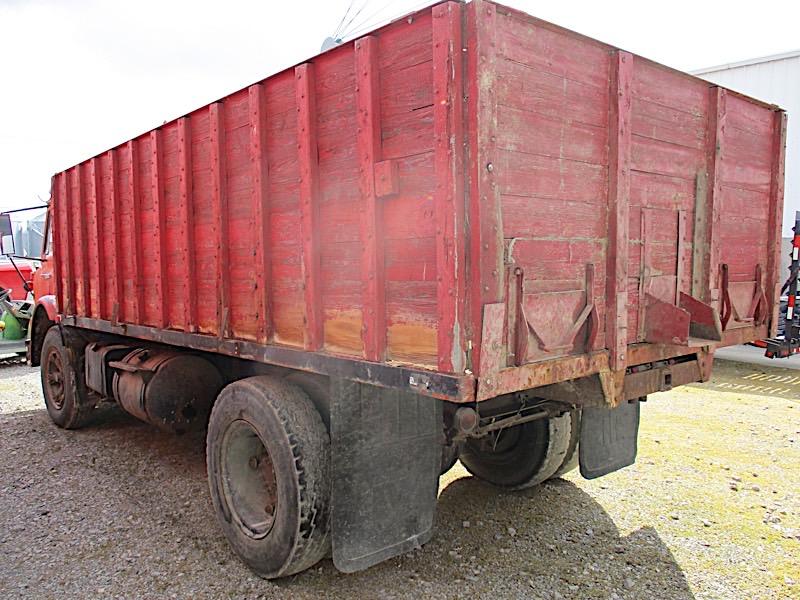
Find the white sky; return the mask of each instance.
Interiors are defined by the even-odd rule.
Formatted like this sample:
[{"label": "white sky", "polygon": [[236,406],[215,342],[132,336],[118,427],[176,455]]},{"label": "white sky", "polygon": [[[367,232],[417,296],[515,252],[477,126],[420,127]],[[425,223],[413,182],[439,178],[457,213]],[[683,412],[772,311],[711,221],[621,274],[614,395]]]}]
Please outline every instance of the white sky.
[{"label": "white sky", "polygon": [[[0,207],[26,206],[48,197],[51,174],[317,53],[322,40],[335,29],[351,0],[262,2],[239,0],[211,1],[130,0],[123,2],[92,0],[0,0]],[[771,2],[679,0],[658,3],[641,0],[600,1],[505,0],[508,5],[674,67],[687,70],[800,48],[800,1],[775,0]],[[427,3],[419,0],[371,0],[353,23],[378,21],[383,16],[396,16]],[[357,8],[365,0],[353,0]]]}]

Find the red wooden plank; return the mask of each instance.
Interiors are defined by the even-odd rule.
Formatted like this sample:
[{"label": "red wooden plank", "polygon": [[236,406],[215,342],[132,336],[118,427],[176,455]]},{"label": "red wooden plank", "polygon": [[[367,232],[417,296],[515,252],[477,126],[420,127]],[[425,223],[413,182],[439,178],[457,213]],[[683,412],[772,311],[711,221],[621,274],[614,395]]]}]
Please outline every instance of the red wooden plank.
[{"label": "red wooden plank", "polygon": [[777,332],[779,309],[780,288],[782,284],[782,275],[779,271],[781,262],[782,246],[782,224],[784,197],[784,184],[787,129],[787,114],[782,111],[776,111],[774,115],[772,184],[770,194],[769,227],[767,252],[768,259],[764,285],[766,289],[767,305],[770,309],[770,317],[769,330],[770,336],[775,336]]},{"label": "red wooden plank", "polygon": [[498,108],[498,143],[500,148],[528,154],[573,160],[600,165],[607,165],[607,128],[593,125],[588,125],[572,119],[565,110],[562,118],[542,115],[534,111],[500,104]]},{"label": "red wooden plank", "polygon": [[608,80],[608,46],[518,11],[501,6],[499,10],[502,18],[498,20],[499,33],[497,37],[498,55],[531,68],[550,73],[571,82],[576,81],[600,87],[605,90]]},{"label": "red wooden plank", "polygon": [[90,162],[92,185],[90,210],[92,223],[94,226],[90,236],[89,250],[92,254],[91,258],[95,263],[96,276],[92,275],[92,286],[96,294],[97,313],[94,312],[93,303],[90,307],[92,316],[96,314],[99,318],[106,318],[106,280],[103,256],[102,207],[101,176],[98,157],[93,157]]},{"label": "red wooden plank", "polygon": [[48,216],[53,237],[52,240],[53,246],[48,249],[54,264],[54,270],[56,282],[56,293],[57,305],[62,313],[67,313],[67,301],[66,290],[69,286],[63,285],[68,280],[65,260],[68,255],[62,244],[62,231],[68,230],[65,221],[60,214],[66,204],[66,172],[57,173],[52,179],[51,188],[51,205]]},{"label": "red wooden plank", "polygon": [[153,207],[156,217],[153,229],[153,246],[156,265],[155,302],[157,316],[156,321],[157,326],[163,328],[168,326],[167,290],[168,284],[166,242],[166,209],[164,200],[163,163],[163,148],[161,130],[157,129],[150,131],[151,170],[151,184]]},{"label": "red wooden plank", "polygon": [[463,169],[463,77],[461,4],[449,2],[433,7],[433,70],[436,189],[435,194],[436,216],[437,311],[438,331],[437,336],[438,358],[438,370],[448,372],[463,372],[465,366],[465,349],[462,322],[464,313],[465,271],[465,251]]},{"label": "red wooden plank", "polygon": [[686,231],[687,223],[686,210],[680,209],[678,213],[677,253],[675,270],[676,276],[675,305],[680,305],[680,299],[683,292],[682,288],[684,275],[684,257],[686,241]]},{"label": "red wooden plank", "polygon": [[627,349],[627,321],[628,236],[630,193],[631,135],[633,56],[627,52],[619,51],[612,55],[611,64],[610,107],[609,124],[609,166],[607,276],[606,300],[607,304],[606,323],[607,346],[609,350],[609,363],[612,370],[618,371],[625,369]]},{"label": "red wooden plank", "polygon": [[225,148],[223,112],[223,105],[220,101],[209,105],[211,153],[212,191],[211,201],[212,205],[213,223],[212,227],[215,238],[216,271],[219,284],[217,311],[217,320],[218,334],[220,338],[228,336],[230,326],[230,276],[228,256],[228,216],[226,186]]},{"label": "red wooden plank", "polygon": [[383,361],[386,350],[386,329],[384,237],[382,233],[383,213],[382,203],[378,201],[375,186],[375,166],[381,159],[381,120],[377,38],[368,36],[355,41],[355,51],[357,126],[357,139],[359,170],[359,184],[362,201],[360,213],[360,229],[362,244],[361,272],[363,285],[363,317],[362,336],[366,359],[376,361]]},{"label": "red wooden plank", "polygon": [[75,280],[73,276],[73,254],[71,246],[72,227],[71,208],[71,194],[70,171],[63,171],[62,187],[63,185],[62,199],[59,209],[59,223],[64,224],[63,235],[59,249],[64,268],[64,284],[63,288],[64,298],[63,314],[75,314]]},{"label": "red wooden plank", "polygon": [[131,140],[127,143],[130,166],[128,182],[132,208],[130,216],[131,220],[131,242],[133,246],[131,250],[132,264],[132,278],[131,292],[133,296],[133,313],[131,321],[137,323],[142,323],[144,308],[142,298],[142,248],[140,232],[141,194],[140,172],[137,145],[135,140]]},{"label": "red wooden plank", "polygon": [[495,68],[497,76],[494,83],[499,104],[526,111],[545,118],[563,120],[566,116],[571,122],[605,129],[608,124],[608,102],[607,85],[603,88],[566,80],[555,75],[529,68],[519,63],[501,59],[496,62]]},{"label": "red wooden plank", "polygon": [[470,184],[470,221],[473,225],[471,233],[471,255],[473,259],[470,266],[471,294],[471,322],[468,334],[472,345],[472,370],[480,364],[481,332],[485,330],[483,326],[483,305],[503,302],[503,231],[499,187],[495,180],[498,161],[496,145],[496,110],[495,71],[496,53],[495,38],[497,17],[495,4],[473,0],[467,7],[467,77],[469,84],[467,94],[468,144],[472,151],[468,168]]},{"label": "red wooden plank", "polygon": [[256,251],[256,292],[258,296],[258,340],[264,342],[270,340],[273,332],[272,317],[273,313],[272,302],[270,239],[270,213],[268,199],[268,166],[266,150],[267,145],[266,132],[266,101],[263,84],[254,84],[248,90],[248,95],[250,122],[250,158],[252,169],[252,199],[254,214],[254,222],[258,239]]},{"label": "red wooden plank", "polygon": [[181,256],[181,263],[183,267],[184,309],[184,330],[188,332],[197,332],[197,295],[195,269],[194,242],[194,218],[192,189],[192,161],[191,122],[189,116],[178,119],[179,200],[178,199],[182,233],[182,238],[180,242]]},{"label": "red wooden plank", "polygon": [[712,87],[710,91],[710,97],[708,114],[709,120],[707,132],[706,159],[706,167],[708,175],[708,196],[706,209],[707,221],[706,249],[707,253],[707,266],[705,272],[707,280],[707,293],[703,300],[707,303],[712,303],[718,301],[720,297],[720,284],[719,261],[720,252],[718,235],[720,227],[720,201],[722,186],[722,179],[720,175],[721,167],[724,155],[724,145],[727,109],[726,105],[727,93],[724,88]]},{"label": "red wooden plank", "polygon": [[78,164],[75,169],[77,196],[73,198],[77,205],[77,209],[79,221],[78,227],[79,237],[75,249],[79,262],[81,271],[76,278],[81,288],[81,296],[82,304],[78,308],[81,314],[85,316],[91,315],[90,277],[89,256],[88,221],[88,203],[85,197],[83,179],[83,164]]},{"label": "red wooden plank", "polygon": [[295,67],[297,119],[297,139],[298,161],[300,173],[300,188],[303,276],[305,307],[304,345],[307,350],[319,350],[323,343],[323,320],[321,300],[319,229],[318,223],[319,201],[318,153],[316,131],[316,112],[314,70],[313,64],[305,63]]},{"label": "red wooden plank", "polygon": [[111,208],[112,212],[111,231],[113,242],[113,251],[112,262],[114,270],[115,289],[114,296],[114,302],[111,312],[111,321],[115,323],[125,320],[124,284],[123,275],[124,266],[121,227],[121,203],[117,180],[119,170],[117,152],[113,149],[108,151],[108,171]]}]

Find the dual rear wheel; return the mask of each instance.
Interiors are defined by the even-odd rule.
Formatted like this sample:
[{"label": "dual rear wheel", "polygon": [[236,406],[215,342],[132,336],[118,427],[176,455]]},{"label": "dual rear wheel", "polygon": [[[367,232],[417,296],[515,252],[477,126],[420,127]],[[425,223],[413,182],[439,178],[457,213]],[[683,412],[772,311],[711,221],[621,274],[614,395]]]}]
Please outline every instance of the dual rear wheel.
[{"label": "dual rear wheel", "polygon": [[[318,409],[306,393],[292,382],[272,377],[260,376],[237,381],[222,390],[212,410],[207,437],[207,462],[212,501],[223,530],[235,552],[259,575],[266,578],[287,576],[311,567],[330,551],[330,475],[329,434]],[[476,476],[498,486],[514,489],[528,488],[571,470],[577,462],[577,443],[579,428],[579,412],[573,411],[551,419],[544,419],[509,428],[498,434],[464,442],[458,455],[467,470]],[[456,456],[449,454],[442,459],[451,465]]]},{"label": "dual rear wheel", "polygon": [[493,432],[481,438],[471,438],[464,442],[460,449],[459,458],[466,469],[475,476],[497,486],[517,490],[532,487],[571,471],[578,465],[578,442],[580,430],[580,413],[575,409],[556,417],[540,419]]}]

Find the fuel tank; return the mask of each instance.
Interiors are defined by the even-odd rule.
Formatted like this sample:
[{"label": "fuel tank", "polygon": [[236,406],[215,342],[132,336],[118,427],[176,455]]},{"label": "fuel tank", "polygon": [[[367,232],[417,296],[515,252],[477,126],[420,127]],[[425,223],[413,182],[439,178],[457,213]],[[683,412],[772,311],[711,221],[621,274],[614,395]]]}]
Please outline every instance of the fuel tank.
[{"label": "fuel tank", "polygon": [[112,363],[115,370],[112,387],[114,398],[126,412],[165,431],[182,433],[205,425],[213,402],[223,385],[223,380],[217,368],[209,361],[197,355],[139,348],[126,355],[122,360]]}]

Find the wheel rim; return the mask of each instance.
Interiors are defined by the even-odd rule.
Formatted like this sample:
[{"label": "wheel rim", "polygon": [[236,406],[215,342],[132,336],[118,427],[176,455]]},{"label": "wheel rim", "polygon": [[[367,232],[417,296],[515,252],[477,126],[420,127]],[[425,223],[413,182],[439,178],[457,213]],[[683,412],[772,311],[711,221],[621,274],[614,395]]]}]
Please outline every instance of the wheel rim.
[{"label": "wheel rim", "polygon": [[61,410],[65,402],[65,376],[63,362],[60,353],[55,349],[48,353],[45,363],[45,378],[47,398],[52,406],[57,410]]},{"label": "wheel rim", "polygon": [[274,524],[278,506],[277,483],[274,466],[266,446],[254,427],[246,420],[236,420],[229,425],[225,433],[221,447],[222,484],[224,497],[233,519],[246,535],[255,539],[261,539],[269,533]]}]

